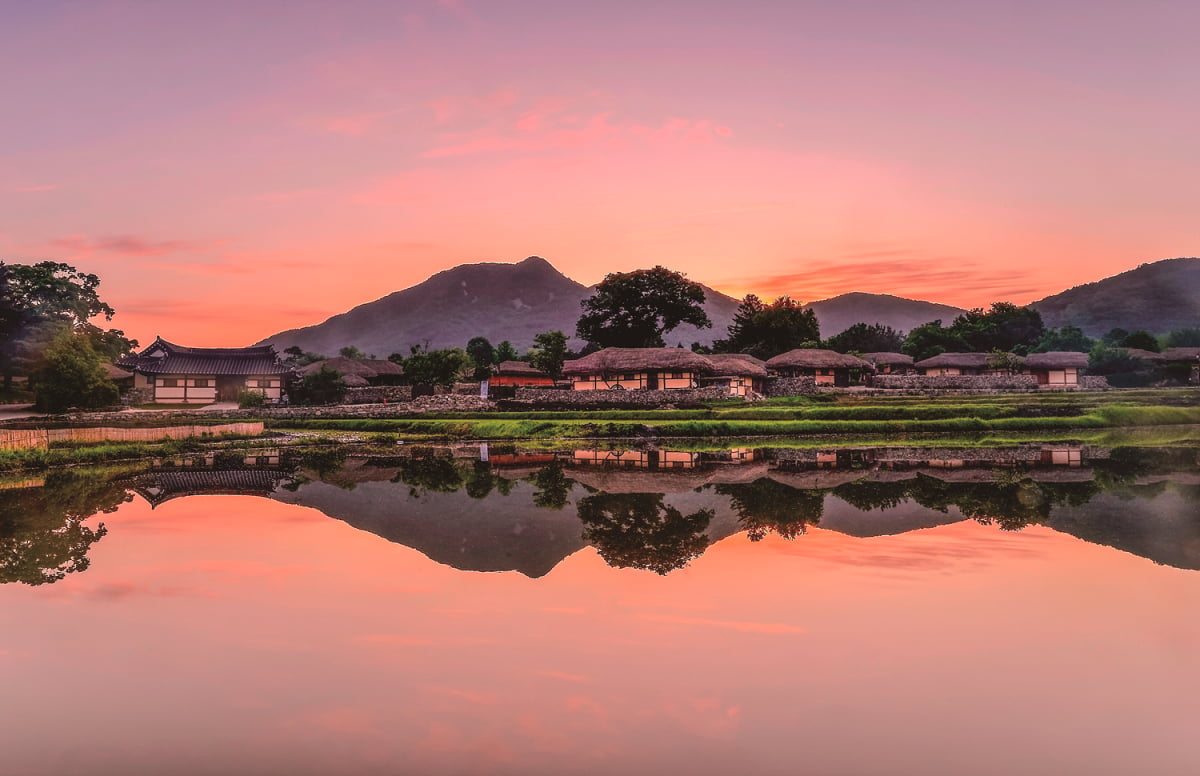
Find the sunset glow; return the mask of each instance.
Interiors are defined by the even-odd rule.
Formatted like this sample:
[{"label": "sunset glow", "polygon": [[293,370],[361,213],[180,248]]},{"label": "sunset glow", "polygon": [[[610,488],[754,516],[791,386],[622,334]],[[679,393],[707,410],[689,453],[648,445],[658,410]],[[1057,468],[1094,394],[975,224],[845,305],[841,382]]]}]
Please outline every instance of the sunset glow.
[{"label": "sunset glow", "polygon": [[921,3],[491,2],[472,0],[210,3],[68,2],[4,3],[0,47],[5,99],[0,131],[0,258],[17,263],[54,258],[101,275],[103,296],[119,312],[112,324],[145,343],[157,334],[192,345],[245,345],[286,328],[314,323],[461,263],[544,256],[569,277],[592,284],[608,272],[664,264],[733,296],[789,294],[806,302],[850,291],[889,293],[968,307],[1004,300],[1024,303],[1161,258],[1195,255],[1200,235],[1196,32],[1200,5],[1185,2]]}]

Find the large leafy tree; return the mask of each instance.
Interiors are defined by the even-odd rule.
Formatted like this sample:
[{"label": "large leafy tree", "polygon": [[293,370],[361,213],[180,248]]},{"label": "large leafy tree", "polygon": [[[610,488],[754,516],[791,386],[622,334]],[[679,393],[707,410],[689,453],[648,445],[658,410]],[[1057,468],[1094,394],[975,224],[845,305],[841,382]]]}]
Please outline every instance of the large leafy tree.
[{"label": "large leafy tree", "polygon": [[563,332],[555,330],[541,333],[535,336],[533,348],[528,352],[530,364],[556,379],[561,377],[563,364],[568,353],[567,338]]},{"label": "large leafy tree", "polygon": [[474,363],[474,378],[478,380],[486,379],[491,372],[492,367],[496,361],[496,350],[486,337],[478,336],[469,340],[466,346],[466,351]]},{"label": "large leafy tree", "polygon": [[44,351],[30,372],[29,383],[34,393],[36,408],[46,412],[61,412],[72,407],[92,409],[115,405],[119,400],[119,392],[102,365],[102,359],[86,336],[63,327]]},{"label": "large leafy tree", "polygon": [[909,332],[901,348],[901,352],[910,355],[918,362],[945,352],[963,352],[971,349],[967,342],[952,328],[943,327],[940,319],[914,328]]},{"label": "large leafy tree", "polygon": [[996,302],[986,311],[981,308],[971,310],[956,318],[950,327],[968,344],[972,352],[985,352],[994,350],[1013,351],[1025,353],[1037,345],[1044,332],[1044,326],[1040,313],[1032,307],[1023,307],[1007,302]]},{"label": "large leafy tree", "polygon": [[1031,352],[1073,351],[1088,353],[1095,345],[1097,341],[1089,337],[1078,327],[1068,325],[1060,328],[1048,328],[1043,334],[1037,345]]},{"label": "large leafy tree", "polygon": [[418,346],[414,346],[409,357],[405,358],[393,353],[388,359],[402,364],[407,379],[415,384],[451,385],[457,380],[462,379],[471,374],[474,368],[474,363],[466,351],[460,348],[436,350],[427,350]]},{"label": "large leafy tree", "polygon": [[583,538],[591,543],[603,559],[612,567],[649,570],[661,575],[682,567],[705,552],[709,542],[704,532],[714,515],[713,510],[700,510],[688,515],[665,503],[663,494],[645,493],[620,494],[599,493],[580,500],[577,505],[578,515],[584,527]]},{"label": "large leafy tree", "polygon": [[787,296],[783,296],[768,304],[752,293],[743,299],[729,329],[729,338],[714,342],[714,351],[725,353],[745,353],[765,360],[797,348],[818,346],[820,339],[819,324],[813,311]]},{"label": "large leafy tree", "polygon": [[701,328],[710,327],[711,323],[702,306],[705,300],[703,288],[683,275],[657,265],[652,269],[610,274],[598,285],[594,294],[582,302],[583,312],[577,324],[577,335],[595,348],[614,347],[662,347],[665,343],[662,335],[685,323]]},{"label": "large leafy tree", "polygon": [[115,359],[136,347],[137,343],[125,337],[121,330],[103,329],[90,322],[95,318],[112,319],[115,310],[98,295],[100,280],[97,275],[82,272],[65,263],[46,261],[31,265],[0,263],[0,369],[3,373],[6,387],[10,387],[13,375],[19,370],[28,368],[63,326],[90,339],[93,347],[106,358]]},{"label": "large leafy tree", "polygon": [[882,324],[857,323],[825,341],[825,348],[842,353],[856,352],[861,353],[898,352],[905,338],[892,328]]}]

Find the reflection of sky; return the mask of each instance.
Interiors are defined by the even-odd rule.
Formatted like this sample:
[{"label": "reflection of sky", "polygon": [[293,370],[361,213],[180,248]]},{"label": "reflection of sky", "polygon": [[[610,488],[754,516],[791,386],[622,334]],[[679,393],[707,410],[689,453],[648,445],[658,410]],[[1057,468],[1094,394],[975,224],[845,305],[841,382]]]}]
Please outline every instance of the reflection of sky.
[{"label": "reflection of sky", "polygon": [[59,258],[100,274],[120,326],[145,342],[156,334],[195,345],[231,345],[322,319],[458,263],[545,255],[569,276],[593,284],[609,271],[665,264],[728,293],[790,294],[807,301],[850,290],[893,293],[972,307],[1003,299],[1022,303],[1153,260],[1194,253],[1200,158],[1194,151],[1197,4],[1062,0],[1052,3],[605,2],[442,0],[355,0],[353,13],[323,2],[171,3],[6,2],[0,33],[0,72],[8,73],[0,137],[0,254],[11,260]]},{"label": "reflection of sky", "polygon": [[0,736],[7,766],[22,774],[169,772],[586,773],[671,771],[706,773],[1191,773],[1200,751],[1193,734],[1194,689],[1200,676],[1200,577],[1037,527],[1013,534],[967,522],[890,537],[855,539],[817,528],[797,541],[724,539],[688,567],[666,577],[608,568],[590,549],[574,554],[539,581],[513,573],[462,573],[305,508],[245,497],[197,497],[169,502],[152,512],[139,500],[104,518],[112,532],[91,549],[92,568],[48,587],[0,587],[0,679],[6,689]]}]

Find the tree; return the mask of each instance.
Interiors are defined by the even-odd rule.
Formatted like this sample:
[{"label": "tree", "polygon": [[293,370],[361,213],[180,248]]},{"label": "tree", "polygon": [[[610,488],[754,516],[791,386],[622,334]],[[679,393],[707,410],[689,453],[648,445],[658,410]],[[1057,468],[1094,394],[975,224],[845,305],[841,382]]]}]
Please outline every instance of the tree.
[{"label": "tree", "polygon": [[466,351],[474,363],[474,379],[481,380],[486,379],[491,373],[491,368],[496,362],[496,352],[489,340],[484,337],[480,336],[471,339],[466,346]]},{"label": "tree", "polygon": [[829,338],[824,344],[825,348],[842,353],[856,352],[861,353],[898,352],[902,346],[904,339],[902,335],[890,327],[878,323],[870,325],[863,323],[857,323],[842,332]]},{"label": "tree", "polygon": [[1200,327],[1189,327],[1171,331],[1166,337],[1165,343],[1168,348],[1183,347],[1200,347]]},{"label": "tree", "polygon": [[72,407],[93,409],[115,405],[119,400],[119,390],[107,375],[100,357],[87,337],[64,327],[60,330],[35,364],[29,375],[30,386],[35,396],[35,407],[44,412],[61,412]]},{"label": "tree", "polygon": [[901,352],[911,356],[918,362],[946,352],[962,352],[970,349],[965,340],[954,330],[942,326],[941,319],[916,327],[909,332],[901,348]]},{"label": "tree", "polygon": [[711,323],[702,306],[705,300],[703,288],[697,283],[687,280],[683,275],[657,265],[654,269],[608,274],[591,297],[582,302],[583,313],[577,324],[577,336],[596,347],[664,347],[663,335],[685,322],[700,328],[711,327]]},{"label": "tree", "polygon": [[1052,328],[1047,329],[1032,352],[1070,351],[1087,353],[1093,348],[1097,341],[1089,337],[1078,327],[1067,325],[1058,329]]},{"label": "tree", "polygon": [[780,297],[770,304],[763,303],[756,295],[750,294],[743,299],[728,331],[729,338],[714,342],[714,351],[720,353],[745,353],[764,360],[797,348],[818,346],[820,340],[819,325],[814,312],[787,296]]},{"label": "tree", "polygon": [[100,299],[97,290],[100,283],[98,276],[81,272],[68,264],[46,261],[34,265],[0,264],[0,369],[3,373],[6,388],[10,388],[13,375],[20,369],[28,368],[64,325],[92,340],[93,347],[111,357],[122,355],[137,345],[118,330],[103,330],[91,324],[89,320],[101,316],[108,321],[115,315],[113,308]]},{"label": "tree", "polygon": [[515,361],[520,359],[519,353],[509,340],[504,340],[497,345],[494,356],[494,363],[498,364],[507,361]]},{"label": "tree", "polygon": [[767,478],[761,478],[749,484],[716,485],[716,493],[730,497],[730,503],[739,518],[739,522],[751,541],[759,541],[773,532],[785,539],[791,540],[806,533],[808,526],[818,524],[823,513],[824,493],[819,490],[801,490]]},{"label": "tree", "polygon": [[1026,353],[1040,341],[1044,331],[1044,326],[1040,313],[1032,307],[1021,307],[1009,302],[996,302],[985,312],[981,307],[971,310],[957,317],[950,327],[967,343],[972,352],[987,352],[993,350],[1014,351]]},{"label": "tree", "polygon": [[437,350],[425,350],[418,346],[413,346],[410,357],[403,359],[402,365],[410,382],[417,384],[450,385],[472,373],[474,365],[469,355],[461,348]]},{"label": "tree", "polygon": [[556,379],[562,376],[562,368],[568,352],[566,335],[562,332],[557,330],[537,334],[534,339],[534,346],[528,353],[529,361],[531,365]]},{"label": "tree", "polygon": [[345,358],[355,360],[361,360],[367,358],[367,354],[362,351],[355,346],[349,345],[339,349],[339,355]]},{"label": "tree", "polygon": [[1120,347],[1139,349],[1157,353],[1161,349],[1157,339],[1145,330],[1138,330],[1129,334],[1121,340]]},{"label": "tree", "polygon": [[324,355],[304,350],[298,346],[290,346],[283,351],[285,356],[284,361],[290,365],[296,367],[303,367],[318,361],[327,360]]},{"label": "tree", "polygon": [[344,398],[347,388],[339,372],[326,366],[322,366],[319,370],[305,375],[300,381],[292,385],[289,389],[289,396],[293,403],[304,405],[326,405],[337,404]]},{"label": "tree", "polygon": [[1110,346],[1119,346],[1122,341],[1131,334],[1126,330],[1119,327],[1114,327],[1102,336],[1103,343]]}]

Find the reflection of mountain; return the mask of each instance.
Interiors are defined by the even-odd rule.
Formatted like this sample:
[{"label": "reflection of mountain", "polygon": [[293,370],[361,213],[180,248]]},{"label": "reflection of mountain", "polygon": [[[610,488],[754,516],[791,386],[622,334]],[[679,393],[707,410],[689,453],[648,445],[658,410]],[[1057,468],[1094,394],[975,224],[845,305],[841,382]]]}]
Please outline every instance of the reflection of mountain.
[{"label": "reflection of mountain", "polygon": [[472,498],[463,490],[449,493],[429,492],[410,499],[407,487],[389,482],[365,482],[348,491],[319,482],[305,484],[294,492],[280,490],[273,496],[278,501],[310,507],[357,528],[420,551],[434,561],[463,570],[480,571],[516,570],[530,577],[542,577],[565,557],[586,546],[573,504],[560,511],[537,508],[533,502],[533,487],[519,482],[507,496],[492,494],[485,500]]},{"label": "reflection of mountain", "polygon": [[1057,508],[1046,523],[1048,527],[1092,543],[1111,547],[1173,567],[1200,570],[1200,494],[1196,486],[1163,485],[1157,486],[1142,486],[1097,495],[1084,506]]}]

